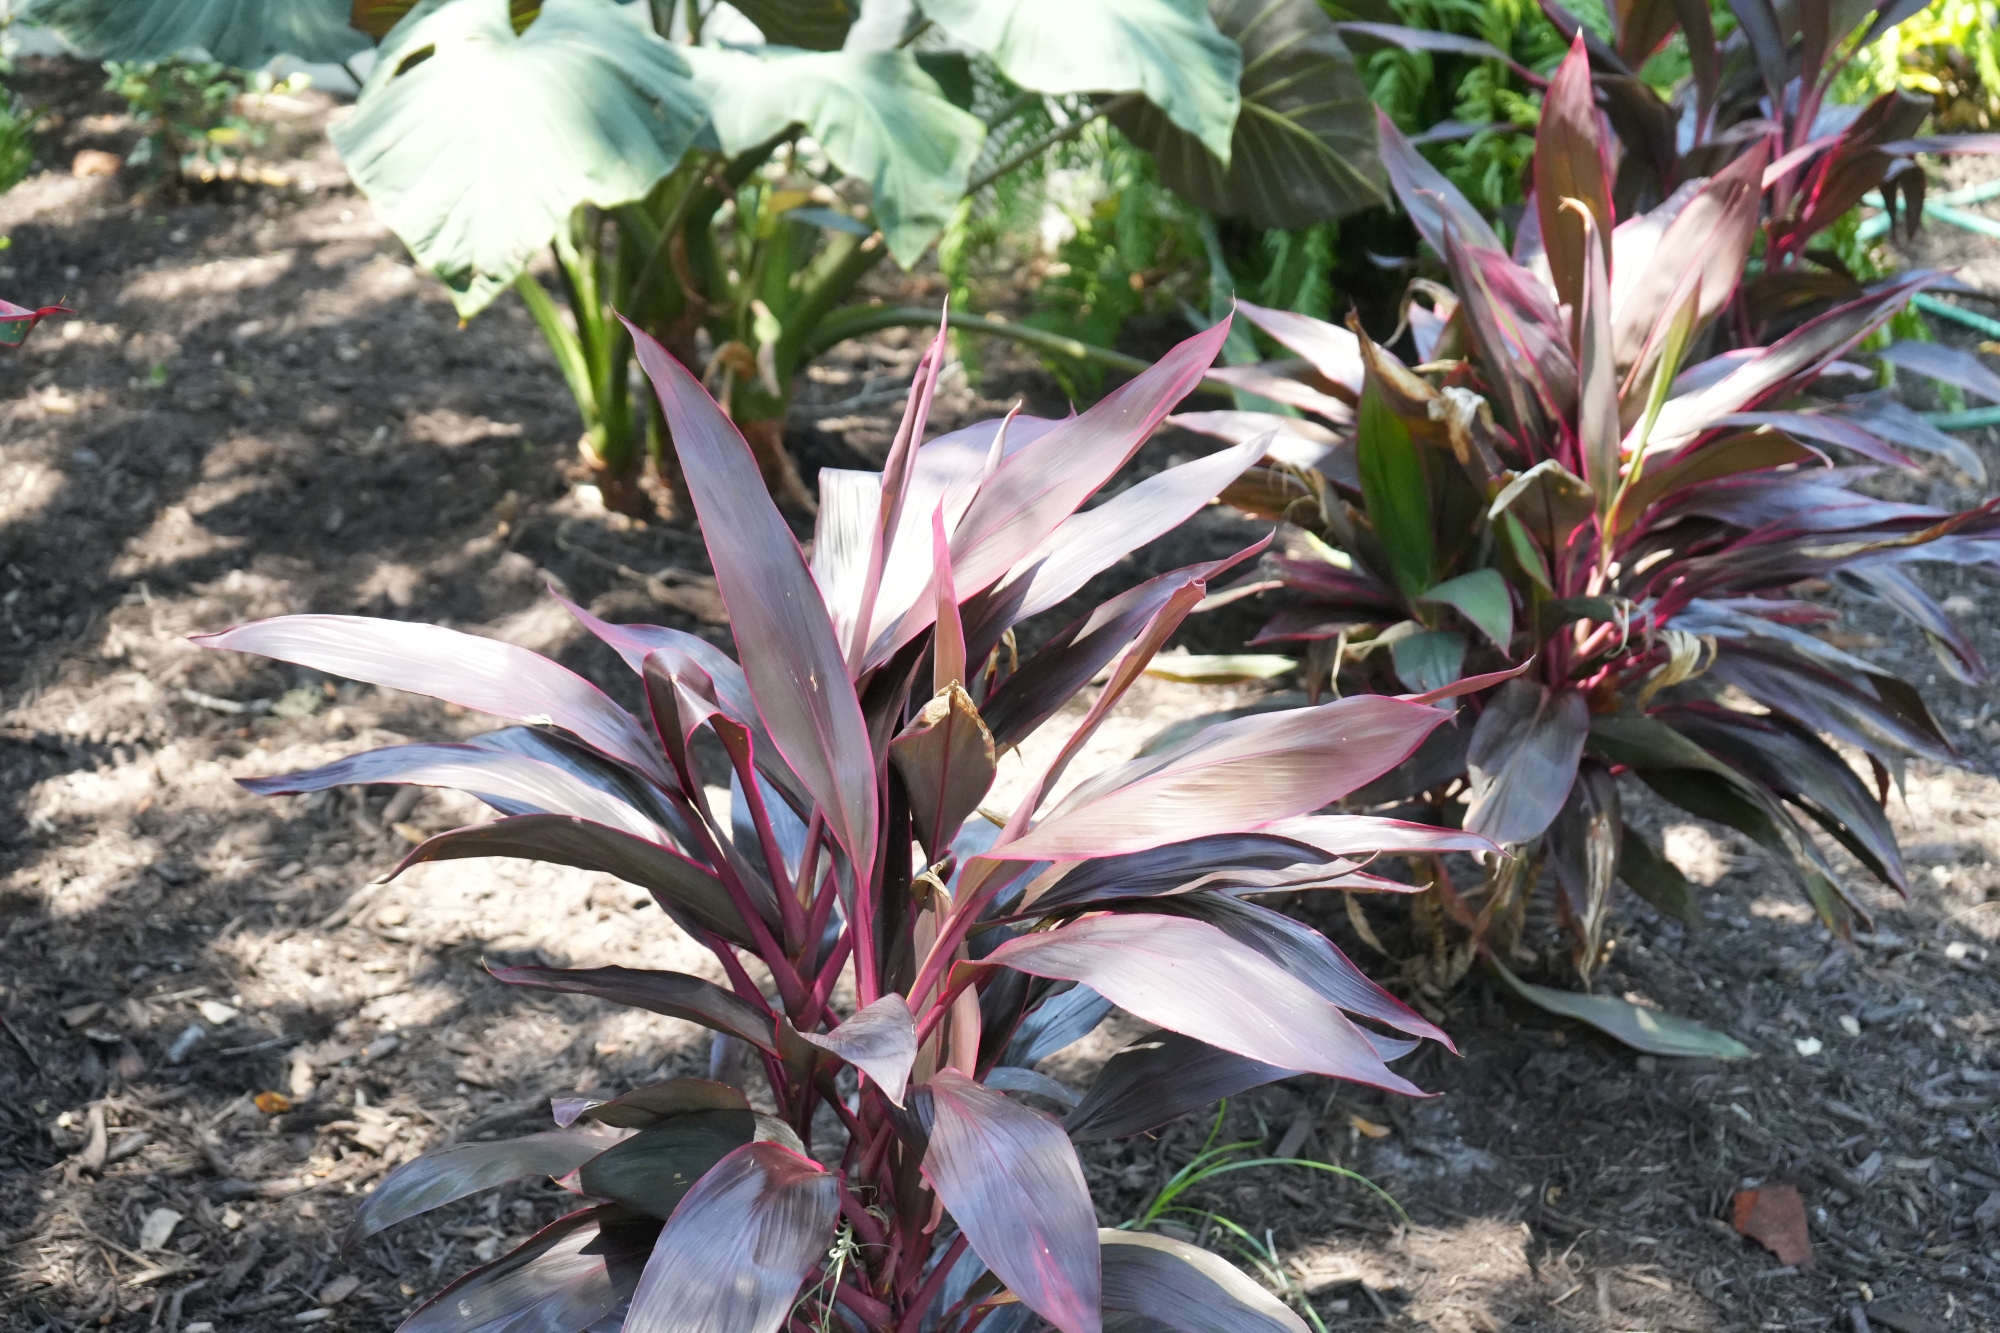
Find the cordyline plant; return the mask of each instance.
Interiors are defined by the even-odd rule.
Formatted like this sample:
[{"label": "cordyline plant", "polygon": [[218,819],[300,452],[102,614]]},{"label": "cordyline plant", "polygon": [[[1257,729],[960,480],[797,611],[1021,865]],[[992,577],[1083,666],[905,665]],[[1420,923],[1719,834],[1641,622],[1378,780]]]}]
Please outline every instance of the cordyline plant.
[{"label": "cordyline plant", "polygon": [[[1738,298],[1772,184],[1789,170],[1760,146],[1649,212],[1621,218],[1614,205],[1609,152],[1580,40],[1551,82],[1536,146],[1528,244],[1509,255],[1456,189],[1383,130],[1402,205],[1447,266],[1452,286],[1417,283],[1432,305],[1409,308],[1415,370],[1359,331],[1245,306],[1259,327],[1305,360],[1299,379],[1245,366],[1218,373],[1319,414],[1326,425],[1240,413],[1189,414],[1181,422],[1234,438],[1279,426],[1275,457],[1226,494],[1248,510],[1295,519],[1322,536],[1315,552],[1271,562],[1292,599],[1259,638],[1308,645],[1313,683],[1350,691],[1442,688],[1467,673],[1531,662],[1527,674],[1478,693],[1475,725],[1439,729],[1401,769],[1349,798],[1358,805],[1403,804],[1501,843],[1478,887],[1456,885],[1437,857],[1421,868],[1437,954],[1424,965],[1430,982],[1453,982],[1482,952],[1497,961],[1516,948],[1529,894],[1548,868],[1585,983],[1603,955],[1616,877],[1674,916],[1699,920],[1686,881],[1622,819],[1618,775],[1630,773],[1683,809],[1737,828],[1790,864],[1823,920],[1839,930],[1866,916],[1807,827],[1816,823],[1883,882],[1902,892],[1906,876],[1884,809],[1890,776],[1911,756],[1949,763],[1955,754],[1912,685],[1816,634],[1840,613],[1803,595],[1824,580],[1888,605],[1919,628],[1961,681],[1988,679],[1973,645],[1908,572],[1920,560],[2000,569],[2000,500],[1961,513],[1875,499],[1851,487],[1881,465],[1921,471],[1906,450],[1932,450],[1979,476],[1977,455],[1883,395],[1840,396],[1839,385],[1870,373],[1841,359],[1940,273],[1912,272],[1831,307],[1769,344],[1697,356]],[[1882,354],[1978,388],[2000,385],[1970,354],[1918,343]],[[1867,755],[1874,791],[1828,741]]]},{"label": "cordyline plant", "polygon": [[59,306],[27,308],[0,299],[0,348],[16,349],[22,346],[34,329],[42,320],[57,314],[74,314],[74,310]]},{"label": "cordyline plant", "polygon": [[[600,997],[705,1025],[760,1056],[770,1099],[692,1077],[640,1088],[610,1100],[556,1097],[557,1130],[513,1141],[456,1145],[401,1166],[361,1206],[357,1237],[506,1180],[550,1174],[578,1195],[578,1209],[420,1308],[405,1329],[610,1328],[758,1333],[845,1324],[870,1330],[967,1329],[1012,1300],[1068,1333],[1095,1333],[1109,1320],[1179,1329],[1303,1330],[1282,1304],[1202,1250],[1157,1236],[1099,1230],[1073,1141],[1129,1134],[1247,1088],[1303,1070],[1414,1093],[1386,1062],[1443,1033],[1367,979],[1322,936],[1253,901],[1263,891],[1395,889],[1360,868],[1369,855],[1490,847],[1460,831],[1316,811],[1398,766],[1450,716],[1429,698],[1365,697],[1211,726],[1186,742],[1102,771],[1050,801],[1073,758],[1215,577],[1263,547],[1149,579],[1081,616],[1016,665],[1010,632],[1195,511],[1264,452],[1261,440],[1180,465],[1082,511],[1206,370],[1227,324],[1193,339],[1080,417],[984,422],[919,446],[945,343],[931,346],[883,473],[825,471],[810,562],[769,499],[750,450],[694,378],[645,335],[633,337],[668,418],[732,623],[739,660],[686,633],[574,615],[632,668],[647,704],[642,720],[566,669],[522,649],[432,626],[333,616],[289,616],[210,635],[203,642],[450,701],[521,723],[464,743],[399,745],[248,786],[275,795],[357,783],[438,784],[474,793],[502,817],[432,837],[405,864],[483,855],[540,859],[606,872],[640,886],[716,959],[720,979],[625,968],[496,967],[501,982]],[[996,764],[1104,671],[1110,677],[1081,724],[1010,813],[985,813]],[[1031,1066],[1093,1028],[1113,1004],[1164,1029],[1110,1060],[1081,1102]],[[726,815],[704,795],[694,751],[707,744],[728,759],[734,785]],[[1064,1122],[1015,1100],[1023,1094],[1074,1105]]]}]

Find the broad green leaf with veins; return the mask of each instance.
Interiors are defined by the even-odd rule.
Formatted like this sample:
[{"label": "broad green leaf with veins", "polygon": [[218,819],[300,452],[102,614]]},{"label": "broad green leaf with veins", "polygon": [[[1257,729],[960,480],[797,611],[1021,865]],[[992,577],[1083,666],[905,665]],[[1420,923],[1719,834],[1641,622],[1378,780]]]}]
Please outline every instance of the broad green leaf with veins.
[{"label": "broad green leaf with veins", "polygon": [[922,0],[923,13],[955,39],[991,57],[1008,78],[1028,90],[1049,93],[1141,93],[1177,127],[1196,138],[1227,166],[1240,103],[1238,84],[1244,62],[1236,43],[1218,31],[1203,0]]},{"label": "broad green leaf with veins", "polygon": [[1241,105],[1228,152],[1215,152],[1213,143],[1149,105],[1114,110],[1114,124],[1157,159],[1162,180],[1178,193],[1222,216],[1244,218],[1261,227],[1296,229],[1387,202],[1387,178],[1381,162],[1373,108],[1354,58],[1315,0],[1215,0],[1210,7],[1217,29],[1242,48]]},{"label": "broad green leaf with veins", "polygon": [[725,152],[736,154],[771,139],[792,123],[803,123],[839,169],[872,185],[875,220],[898,264],[912,265],[949,220],[965,191],[968,172],[987,133],[982,121],[953,105],[907,52],[796,52],[774,49],[756,53],[722,48],[683,48],[697,84],[711,106],[715,131]]},{"label": "broad green leaf with veins", "polygon": [[19,18],[53,28],[83,51],[100,58],[119,61],[158,61],[199,47],[220,63],[240,68],[256,68],[283,54],[311,61],[341,61],[367,47],[367,38],[349,26],[349,0],[106,0],[36,0]]},{"label": "broad green leaf with veins", "polygon": [[534,23],[517,37],[506,0],[426,0],[390,32],[353,115],[333,128],[332,137],[354,179],[417,258],[447,284],[461,316],[470,318],[506,289],[578,205],[614,206],[640,199],[677,164],[708,114],[679,51],[647,29],[637,10],[606,0],[548,0]]}]

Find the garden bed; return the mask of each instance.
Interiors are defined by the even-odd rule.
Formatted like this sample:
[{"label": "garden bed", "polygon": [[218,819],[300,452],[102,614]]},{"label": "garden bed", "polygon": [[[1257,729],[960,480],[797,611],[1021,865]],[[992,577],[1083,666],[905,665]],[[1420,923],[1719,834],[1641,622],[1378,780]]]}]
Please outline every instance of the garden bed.
[{"label": "garden bed", "polygon": [[[616,689],[615,664],[544,595],[550,584],[609,619],[664,622],[726,641],[698,536],[687,523],[609,516],[577,480],[574,412],[532,322],[511,298],[466,328],[352,189],[320,134],[330,106],[312,95],[274,106],[264,165],[285,185],[224,183],[191,198],[68,170],[81,150],[122,151],[131,137],[88,66],[31,63],[20,91],[61,115],[44,140],[49,170],[0,198],[0,295],[78,307],[0,367],[0,1083],[0,1328],[281,1328],[376,1329],[558,1210],[559,1191],[539,1185],[440,1211],[342,1256],[334,1247],[361,1191],[424,1146],[545,1127],[548,1097],[704,1070],[706,1045],[691,1026],[580,1000],[502,993],[481,961],[701,967],[701,955],[626,885],[580,872],[515,862],[451,862],[379,884],[411,839],[472,814],[456,796],[253,799],[233,783],[385,743],[471,734],[486,723],[436,703],[193,649],[184,636],[271,614],[312,610],[440,621],[542,650]],[[1912,903],[1879,899],[1874,933],[1833,942],[1772,865],[1728,833],[1669,817],[1668,848],[1709,889],[1698,934],[1634,906],[1599,984],[1732,1031],[1760,1054],[1738,1065],[1646,1059],[1466,983],[1442,1012],[1462,1055],[1427,1049],[1402,1068],[1437,1099],[1397,1101],[1319,1079],[1294,1079],[1237,1100],[1222,1134],[1361,1171],[1399,1201],[1403,1218],[1358,1186],[1294,1168],[1234,1173],[1188,1197],[1271,1243],[1332,1328],[1733,1330],[1843,1328],[1970,1329],[2000,1321],[2000,788],[1997,696],[1950,682],[1894,622],[1860,609],[1856,621],[1919,682],[1973,773],[1913,765],[1892,810],[1915,872]],[[843,348],[811,376],[791,432],[807,466],[880,458],[917,348],[891,334]],[[1210,1130],[1194,1122],[1085,1154],[1109,1225],[1134,1215]],[[1729,1222],[1735,1192],[1784,1182],[1805,1198],[1816,1264],[1795,1270],[1739,1236]],[[1093,745],[1126,754],[1173,720],[1249,701],[1250,692],[1147,681]],[[978,382],[948,380],[938,424],[990,415],[1018,396],[1046,414],[1062,402],[1034,365],[990,347]],[[1932,586],[2000,663],[2000,590],[1953,575]],[[1213,510],[1140,562],[1182,565],[1258,530]],[[1132,1028],[1114,1025],[1044,1067],[1077,1086]],[[1952,233],[1921,242],[2000,291],[2000,267]],[[1254,615],[1199,619],[1184,638],[1198,652],[1235,647]],[[1345,919],[1301,903],[1356,959],[1393,979]],[[1134,476],[1205,446],[1169,432],[1142,451]],[[1396,903],[1365,906],[1392,949],[1405,937]],[[887,276],[885,299],[935,300],[925,279]],[[1926,499],[1967,503],[1967,479],[1938,474]]]}]

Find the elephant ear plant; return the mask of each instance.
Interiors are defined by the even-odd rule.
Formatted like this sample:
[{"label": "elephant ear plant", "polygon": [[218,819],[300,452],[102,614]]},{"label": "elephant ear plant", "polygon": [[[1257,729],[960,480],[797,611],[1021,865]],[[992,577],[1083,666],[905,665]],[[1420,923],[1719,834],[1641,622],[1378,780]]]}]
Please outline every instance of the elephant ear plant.
[{"label": "elephant ear plant", "polygon": [[[1133,1133],[1252,1086],[1305,1071],[1415,1093],[1387,1064],[1440,1031],[1365,978],[1329,941],[1254,900],[1267,891],[1398,889],[1361,868],[1371,855],[1489,847],[1464,832],[1318,811],[1403,763],[1451,714],[1433,699],[1366,697],[1215,725],[1179,745],[1057,787],[1076,755],[1214,578],[1263,548],[1161,574],[1084,613],[1016,664],[1012,631],[1189,516],[1263,452],[1259,441],[1184,463],[1082,511],[1204,372],[1227,333],[1227,323],[1190,341],[1083,415],[1059,422],[1013,415],[920,444],[945,345],[930,348],[883,472],[823,472],[818,533],[808,562],[768,495],[748,447],[692,375],[642,332],[632,336],[665,411],[732,621],[738,660],[681,631],[576,617],[632,668],[646,713],[635,718],[581,678],[529,651],[437,627],[337,616],[289,616],[210,635],[203,642],[444,699],[521,723],[464,743],[403,745],[248,785],[274,795],[366,782],[441,785],[475,794],[501,817],[431,838],[405,864],[484,855],[541,859],[611,873],[639,886],[716,959],[712,977],[625,968],[496,967],[499,982],[598,997],[699,1023],[757,1053],[767,1088],[677,1078],[604,1101],[555,1097],[557,1129],[513,1141],[456,1145],[400,1166],[361,1206],[356,1237],[509,1179],[550,1174],[578,1196],[576,1210],[420,1308],[404,1329],[591,1328],[766,1333],[783,1328],[966,1329],[1013,1301],[1068,1333],[1136,1320],[1157,1328],[1303,1331],[1298,1317],[1208,1254],[1167,1238],[1100,1231],[1073,1141]],[[1081,1102],[1030,1066],[1093,1028],[1113,1004],[1163,1030],[1109,1061]],[[989,811],[996,756],[1026,739],[1102,672],[1109,678],[1072,735],[1011,810]],[[695,753],[725,755],[734,777],[726,814],[703,793]],[[1020,1099],[1071,1105],[1060,1121]]]},{"label": "elephant ear plant", "polygon": [[[1883,468],[1923,474],[1912,454],[1928,451],[1983,480],[1977,455],[1888,396],[1842,392],[1871,373],[1844,358],[1941,273],[1912,272],[1835,302],[1765,345],[1728,347],[1748,260],[1789,161],[1763,143],[1648,213],[1619,215],[1581,38],[1551,83],[1536,144],[1529,222],[1541,239],[1509,255],[1456,189],[1395,140],[1388,161],[1402,204],[1448,269],[1450,287],[1422,281],[1407,322],[1420,364],[1412,368],[1358,330],[1246,306],[1250,318],[1309,367],[1300,378],[1244,366],[1227,371],[1248,387],[1317,414],[1319,422],[1223,412],[1179,418],[1232,439],[1279,427],[1271,457],[1227,495],[1250,511],[1291,518],[1310,530],[1309,549],[1271,559],[1269,574],[1287,597],[1259,641],[1304,645],[1313,683],[1346,692],[1441,688],[1469,673],[1531,662],[1527,674],[1476,694],[1476,724],[1438,730],[1406,765],[1349,797],[1352,806],[1410,809],[1501,843],[1479,886],[1456,885],[1441,858],[1419,867],[1435,952],[1421,965],[1430,984],[1451,984],[1481,955],[1501,966],[1517,950],[1528,896],[1546,868],[1585,984],[1604,955],[1616,879],[1675,917],[1701,919],[1688,883],[1622,816],[1620,775],[1631,775],[1686,811],[1735,827],[1784,861],[1826,924],[1842,932],[1868,915],[1814,837],[1815,824],[1886,885],[1904,892],[1907,877],[1884,810],[1891,778],[1909,758],[1954,762],[1953,750],[1912,684],[1817,633],[1840,622],[1838,607],[1805,597],[1824,582],[1895,609],[1927,638],[1956,679],[1984,684],[1988,672],[1966,636],[1909,572],[1924,560],[2000,571],[2000,500],[1958,513],[1859,493],[1855,484]],[[1532,992],[1643,1044],[1728,1050],[1734,1043],[1662,1031],[1621,1000]],[[1981,389],[2000,385],[1968,352],[1901,343],[1880,354]],[[1865,755],[1872,785],[1832,746]]]}]

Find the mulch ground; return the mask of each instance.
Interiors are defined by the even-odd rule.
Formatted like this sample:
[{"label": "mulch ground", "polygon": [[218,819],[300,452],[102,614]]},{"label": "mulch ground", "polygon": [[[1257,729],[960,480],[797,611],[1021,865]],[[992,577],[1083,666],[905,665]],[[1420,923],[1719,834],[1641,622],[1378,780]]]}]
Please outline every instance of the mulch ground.
[{"label": "mulch ground", "polygon": [[[621,668],[542,594],[551,584],[610,619],[670,623],[727,642],[721,607],[690,525],[609,515],[578,482],[573,409],[530,320],[511,298],[465,328],[349,185],[321,135],[329,106],[311,95],[272,107],[262,163],[287,181],[172,195],[133,177],[72,177],[79,150],[124,150],[132,134],[87,67],[29,61],[18,87],[57,114],[43,138],[49,170],[0,197],[0,295],[80,309],[0,366],[0,1184],[0,1329],[378,1329],[557,1210],[558,1190],[533,1184],[449,1208],[343,1255],[335,1245],[358,1197],[396,1163],[438,1144],[543,1128],[550,1093],[614,1089],[706,1067],[695,1028],[580,1001],[504,994],[481,960],[705,968],[699,952],[615,880],[522,863],[449,863],[378,883],[413,838],[474,816],[470,799],[376,789],[257,801],[233,782],[396,741],[467,735],[489,724],[433,702],[197,650],[185,636],[258,616],[312,610],[442,622],[536,648],[622,692]],[[1442,1010],[1461,1053],[1426,1050],[1406,1071],[1438,1098],[1398,1101],[1317,1079],[1293,1080],[1232,1103],[1218,1139],[1365,1173],[1405,1210],[1329,1173],[1289,1167],[1222,1175],[1182,1201],[1240,1225],[1278,1258],[1269,1278],[1308,1298],[1330,1327],[1466,1330],[1980,1329],[2000,1313],[2000,713],[1993,693],[1956,686],[1898,623],[1857,605],[1853,641],[1922,682],[1967,769],[1912,765],[1892,809],[1916,874],[1912,902],[1879,899],[1876,929],[1845,942],[1823,932],[1778,870],[1730,834],[1660,811],[1652,819],[1678,863],[1707,888],[1700,932],[1630,907],[1601,985],[1735,1033],[1759,1058],[1732,1065],[1644,1058],[1466,982]],[[845,345],[808,379],[791,433],[808,466],[878,459],[918,349],[907,336]],[[1204,1120],[1089,1153],[1086,1164],[1108,1223],[1134,1216],[1211,1132]],[[979,375],[948,381],[939,424],[1061,403],[1037,368],[990,351]],[[1784,1264],[1731,1226],[1735,1194],[1790,1185],[1803,1199],[1813,1259]],[[1244,701],[1247,692],[1148,682],[1096,747],[1125,753],[1176,717]],[[1117,584],[1218,551],[1256,530],[1219,511],[1112,574]],[[2000,661],[2000,591],[1948,573],[1933,585]],[[1130,1029],[1117,1023],[1044,1067],[1078,1084]],[[1301,903],[1358,960],[1393,978],[1337,911]],[[1924,242],[2000,292],[1987,255],[1948,235]],[[1240,643],[1248,613],[1191,630],[1195,652]],[[1134,476],[1202,447],[1170,432],[1143,451]],[[1943,504],[1975,498],[1971,479],[1938,473],[1916,492]],[[1366,905],[1391,948],[1407,936],[1396,905]],[[1181,1213],[1175,1224],[1227,1251],[1227,1227]],[[883,295],[921,300],[927,280],[888,276]]]}]

